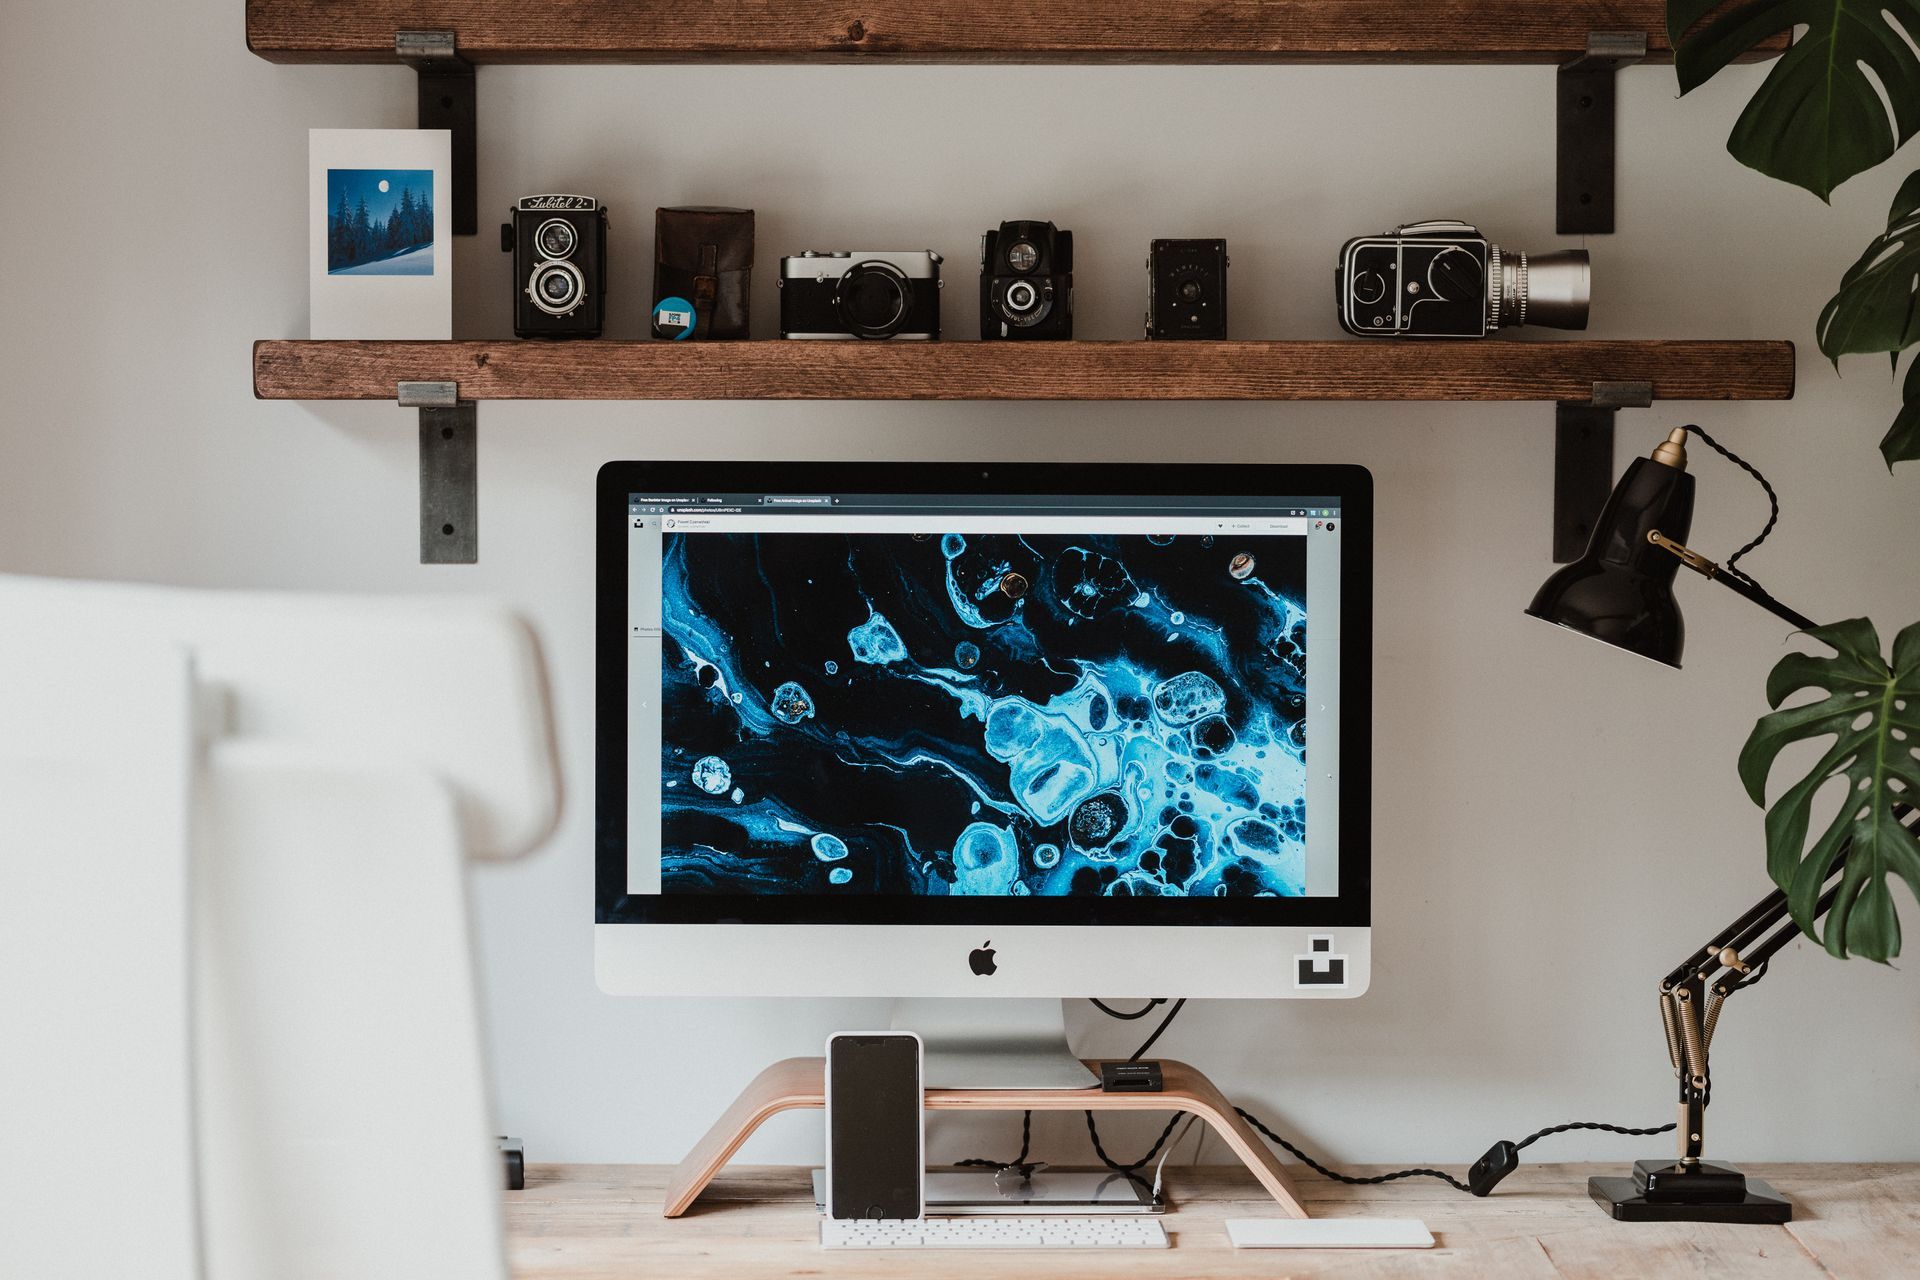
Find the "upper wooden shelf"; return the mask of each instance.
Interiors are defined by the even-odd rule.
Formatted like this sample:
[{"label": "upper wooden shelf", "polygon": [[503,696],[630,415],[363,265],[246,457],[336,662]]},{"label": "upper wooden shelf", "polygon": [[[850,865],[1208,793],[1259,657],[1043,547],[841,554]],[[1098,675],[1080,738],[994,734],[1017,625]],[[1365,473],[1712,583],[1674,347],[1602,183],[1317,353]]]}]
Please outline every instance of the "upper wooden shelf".
[{"label": "upper wooden shelf", "polygon": [[[399,30],[452,30],[461,56],[474,63],[873,61],[932,62],[1563,63],[1584,53],[1591,32],[1645,32],[1651,60],[1671,60],[1663,0],[794,0],[564,0],[246,0],[247,41],[252,52],[273,62],[393,62]],[[1787,46],[1783,36],[1758,53],[1762,58]]]},{"label": "upper wooden shelf", "polygon": [[978,342],[852,342],[780,341],[688,343],[604,340],[565,342],[500,340],[447,342],[263,341],[254,344],[254,390],[258,398],[394,400],[400,381],[452,382],[463,400],[1123,400],[1588,401],[1597,382],[1647,382],[1660,400],[1780,400],[1792,398],[1795,376],[1795,348],[1790,341],[1482,341]]}]

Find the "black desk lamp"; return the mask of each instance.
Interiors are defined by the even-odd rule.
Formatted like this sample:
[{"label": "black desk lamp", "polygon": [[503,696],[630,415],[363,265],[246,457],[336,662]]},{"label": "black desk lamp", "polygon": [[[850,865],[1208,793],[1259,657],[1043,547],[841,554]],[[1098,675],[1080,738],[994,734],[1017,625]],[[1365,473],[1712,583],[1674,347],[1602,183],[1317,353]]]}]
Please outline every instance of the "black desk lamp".
[{"label": "black desk lamp", "polygon": [[[1763,476],[1695,426],[1677,428],[1647,457],[1634,460],[1602,509],[1585,556],[1552,574],[1525,612],[1678,669],[1684,642],[1684,625],[1671,588],[1682,564],[1727,587],[1802,630],[1818,625],[1777,601],[1734,565],[1771,533],[1778,516],[1777,498]],[[1687,469],[1686,440],[1691,432],[1754,476],[1766,491],[1772,510],[1765,529],[1720,566],[1686,548],[1694,502],[1694,479]]]},{"label": "black desk lamp", "polygon": [[[1685,631],[1672,586],[1681,565],[1727,587],[1801,630],[1817,624],[1781,604],[1733,564],[1768,536],[1778,518],[1777,498],[1763,476],[1696,427],[1677,428],[1649,457],[1634,460],[1607,501],[1583,558],[1558,570],[1539,591],[1526,613],[1676,668],[1680,666]],[[1637,1221],[1786,1222],[1792,1218],[1792,1205],[1760,1180],[1747,1178],[1732,1167],[1703,1163],[1704,1111],[1710,1100],[1709,1045],[1726,998],[1761,979],[1770,958],[1801,932],[1789,916],[1786,893],[1776,888],[1673,970],[1660,984],[1660,1008],[1671,1059],[1679,1082],[1679,1158],[1673,1161],[1638,1160],[1631,1176],[1590,1178],[1590,1194],[1617,1219]],[[1690,432],[1754,476],[1767,492],[1772,511],[1765,529],[1721,566],[1686,548],[1694,497],[1685,446]],[[1830,908],[1847,851],[1841,848],[1814,916],[1816,920]]]}]

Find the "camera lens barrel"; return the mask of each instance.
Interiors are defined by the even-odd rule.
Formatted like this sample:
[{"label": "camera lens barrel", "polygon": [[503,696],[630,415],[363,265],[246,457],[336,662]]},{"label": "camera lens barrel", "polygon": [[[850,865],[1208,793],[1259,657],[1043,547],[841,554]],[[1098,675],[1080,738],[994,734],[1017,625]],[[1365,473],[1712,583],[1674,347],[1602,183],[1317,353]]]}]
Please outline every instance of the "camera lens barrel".
[{"label": "camera lens barrel", "polygon": [[1489,281],[1489,318],[1493,328],[1514,327],[1530,324],[1567,330],[1584,330],[1588,326],[1591,296],[1590,253],[1581,249],[1532,256],[1500,251],[1496,245],[1491,252],[1499,274]]},{"label": "camera lens barrel", "polygon": [[536,247],[542,256],[549,259],[559,259],[571,256],[577,244],[577,233],[572,225],[564,219],[552,218],[541,224],[535,234]]},{"label": "camera lens barrel", "polygon": [[912,294],[907,278],[898,268],[885,261],[869,260],[850,267],[840,279],[834,299],[835,309],[847,331],[860,338],[888,338],[899,332],[910,311]]},{"label": "camera lens barrel", "polygon": [[526,291],[533,304],[548,315],[559,317],[568,315],[579,306],[585,295],[585,281],[583,275],[573,263],[565,261],[549,261],[538,264]]}]

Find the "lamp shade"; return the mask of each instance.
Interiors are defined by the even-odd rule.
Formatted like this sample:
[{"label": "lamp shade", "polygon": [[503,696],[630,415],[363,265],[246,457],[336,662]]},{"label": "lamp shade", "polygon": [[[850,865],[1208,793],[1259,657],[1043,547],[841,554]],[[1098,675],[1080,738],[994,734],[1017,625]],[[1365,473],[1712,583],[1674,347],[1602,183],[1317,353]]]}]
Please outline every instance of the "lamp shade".
[{"label": "lamp shade", "polygon": [[1541,586],[1526,613],[1678,669],[1684,644],[1684,623],[1672,587],[1682,561],[1647,540],[1653,529],[1682,544],[1689,534],[1694,498],[1693,477],[1683,469],[1652,458],[1636,458],[1608,498],[1583,557],[1559,569]]}]

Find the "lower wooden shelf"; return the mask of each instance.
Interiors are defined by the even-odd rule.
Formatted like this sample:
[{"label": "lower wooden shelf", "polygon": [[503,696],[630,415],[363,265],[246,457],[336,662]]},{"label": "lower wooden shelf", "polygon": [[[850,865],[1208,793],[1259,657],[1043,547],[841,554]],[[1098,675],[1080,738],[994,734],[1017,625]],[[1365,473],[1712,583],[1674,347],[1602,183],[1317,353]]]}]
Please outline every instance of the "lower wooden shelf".
[{"label": "lower wooden shelf", "polygon": [[253,353],[255,395],[266,400],[394,400],[401,381],[454,383],[460,400],[972,400],[1043,401],[1197,400],[1286,401],[1592,401],[1597,383],[1645,383],[1656,400],[1786,400],[1794,392],[1795,352],[1791,341],[1607,340],[1106,342],[866,342],[446,341],[335,341],[257,341]]}]

